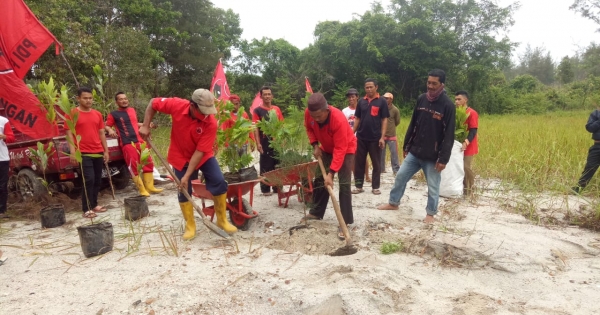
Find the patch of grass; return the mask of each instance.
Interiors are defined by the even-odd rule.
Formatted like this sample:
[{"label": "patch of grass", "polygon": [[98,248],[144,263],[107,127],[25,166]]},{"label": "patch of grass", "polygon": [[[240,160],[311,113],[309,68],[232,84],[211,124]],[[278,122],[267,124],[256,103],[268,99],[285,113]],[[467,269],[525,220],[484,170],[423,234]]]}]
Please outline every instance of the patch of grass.
[{"label": "patch of grass", "polygon": [[403,250],[404,247],[402,242],[400,241],[396,241],[398,242],[384,242],[381,246],[380,250],[382,254],[386,255],[395,253]]}]

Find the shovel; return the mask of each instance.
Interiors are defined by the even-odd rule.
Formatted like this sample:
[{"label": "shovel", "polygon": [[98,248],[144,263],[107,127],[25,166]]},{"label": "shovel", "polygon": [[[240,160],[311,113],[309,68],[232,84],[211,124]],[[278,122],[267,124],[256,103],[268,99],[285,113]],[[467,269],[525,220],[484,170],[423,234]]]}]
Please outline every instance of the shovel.
[{"label": "shovel", "polygon": [[[202,219],[203,224],[207,227],[214,233],[223,238],[228,239],[231,237],[225,232],[221,229],[210,220],[206,216],[203,212],[201,208],[194,202],[192,198],[186,190],[180,190],[184,195],[192,204],[194,208],[200,215]],[[180,186],[180,182],[169,165],[158,151],[157,151],[150,138],[148,136],[147,142],[164,167],[165,167],[171,176],[178,187]]]},{"label": "shovel", "polygon": [[[325,186],[331,198],[333,204],[337,219],[339,223],[346,242],[346,246],[340,248],[329,254],[332,256],[340,256],[351,255],[357,252],[357,249],[353,245],[347,227],[343,218],[339,204],[333,192],[332,188],[328,185]],[[323,178],[327,174],[323,163],[321,157],[318,157],[318,160],[320,167]]]}]

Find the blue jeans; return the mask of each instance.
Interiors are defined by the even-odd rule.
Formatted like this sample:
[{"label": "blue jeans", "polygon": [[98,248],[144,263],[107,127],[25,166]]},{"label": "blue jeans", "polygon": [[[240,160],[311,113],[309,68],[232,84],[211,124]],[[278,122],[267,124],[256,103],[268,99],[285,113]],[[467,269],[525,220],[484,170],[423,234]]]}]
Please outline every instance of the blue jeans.
[{"label": "blue jeans", "polygon": [[432,216],[437,214],[437,211],[439,199],[439,188],[441,180],[441,172],[437,172],[435,169],[436,162],[423,160],[416,158],[413,154],[409,153],[404,160],[395,178],[395,182],[390,193],[389,204],[391,205],[398,206],[402,197],[403,196],[408,182],[412,177],[416,173],[421,169],[423,170],[427,181],[428,189],[428,197],[426,210],[427,214]]},{"label": "blue jeans", "polygon": [[[226,193],[228,189],[228,185],[224,178],[217,161],[214,157],[211,157],[199,168],[205,179],[206,188],[214,197]],[[187,163],[180,171],[173,166],[173,172],[180,181],[187,171],[188,167]],[[191,180],[198,180],[198,171],[193,171],[190,177],[187,188],[188,194],[192,195],[192,187]],[[179,192],[178,195],[178,200],[180,203],[187,202],[188,200],[183,193]]]},{"label": "blue jeans", "polygon": [[392,172],[397,173],[400,167],[399,162],[398,152],[397,141],[395,140],[385,140],[385,144],[383,150],[382,148],[382,153],[381,168],[383,172],[385,169],[386,147],[389,147],[391,159]]}]

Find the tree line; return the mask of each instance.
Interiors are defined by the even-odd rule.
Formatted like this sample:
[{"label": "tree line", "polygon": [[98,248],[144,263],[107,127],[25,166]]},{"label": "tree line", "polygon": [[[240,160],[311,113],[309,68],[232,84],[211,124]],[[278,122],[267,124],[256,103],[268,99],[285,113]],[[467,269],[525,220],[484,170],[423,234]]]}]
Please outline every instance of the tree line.
[{"label": "tree line", "polygon": [[[541,113],[549,110],[585,108],[600,100],[597,87],[600,83],[600,46],[593,44],[573,56],[566,56],[557,63],[543,47],[529,47],[515,64],[511,58],[516,45],[506,34],[514,23],[513,15],[520,5],[499,6],[492,0],[392,0],[389,8],[375,2],[369,10],[347,22],[329,21],[319,23],[313,30],[315,41],[305,48],[299,49],[283,39],[263,38],[242,41],[239,15],[233,11],[218,8],[206,0],[25,0],[34,13],[64,45],[64,53],[75,75],[74,79],[62,58],[57,58],[51,49],[43,55],[26,80],[33,81],[47,79],[51,76],[59,82],[74,87],[77,83],[94,87],[93,65],[101,65],[108,79],[105,88],[108,97],[118,91],[125,91],[138,107],[154,96],[172,96],[187,97],[196,88],[209,86],[216,63],[221,58],[226,66],[228,81],[232,92],[240,95],[247,109],[261,85],[273,86],[276,104],[283,108],[301,107],[301,99],[305,96],[304,78],[308,76],[314,90],[324,92],[332,104],[341,107],[345,106],[345,91],[351,87],[361,89],[366,77],[378,79],[380,91],[393,92],[398,108],[409,111],[418,95],[425,91],[427,72],[435,67],[446,70],[448,91],[467,89],[472,97],[470,104],[482,113],[493,114],[516,113]],[[575,0],[570,9],[599,23],[600,0]]]}]

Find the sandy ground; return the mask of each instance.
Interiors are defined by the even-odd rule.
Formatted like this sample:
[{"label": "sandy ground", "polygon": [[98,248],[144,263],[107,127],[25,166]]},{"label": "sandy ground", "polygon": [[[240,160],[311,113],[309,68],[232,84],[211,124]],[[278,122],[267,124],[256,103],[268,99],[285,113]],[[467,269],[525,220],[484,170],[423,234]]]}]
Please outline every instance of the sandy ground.
[{"label": "sandy ground", "polygon": [[[198,236],[190,242],[181,241],[182,219],[172,183],[164,185],[165,191],[148,199],[150,216],[132,224],[123,219],[122,199],[136,195],[133,186],[119,193],[115,202],[105,190],[101,202],[110,206],[110,210],[94,221],[110,221],[114,226],[114,251],[87,260],[83,255],[76,227],[90,222],[78,212],[69,212],[65,226],[44,230],[38,221],[2,220],[0,224],[0,248],[6,261],[0,268],[0,313],[5,314],[454,314],[595,314],[600,308],[600,234],[560,223],[565,210],[585,207],[586,201],[575,197],[545,195],[532,199],[491,182],[478,181],[481,192],[475,200],[441,199],[437,224],[428,227],[420,221],[425,217],[426,185],[417,179],[411,181],[399,211],[377,211],[376,205],[386,202],[393,182],[392,173],[383,173],[381,196],[370,194],[370,187],[353,199],[355,223],[350,230],[359,252],[349,256],[330,256],[326,254],[345,244],[336,238],[337,222],[330,203],[324,220],[311,223],[309,228],[290,231],[303,215],[303,204],[293,197],[288,208],[278,207],[276,196],[262,197],[257,184],[252,208],[260,213],[248,230],[236,233],[234,242],[224,241],[213,234],[198,220]],[[384,256],[380,251],[382,242],[400,242],[404,249],[400,252]],[[520,214],[525,210],[538,221],[534,222]],[[535,222],[555,222],[541,225]]]}]

